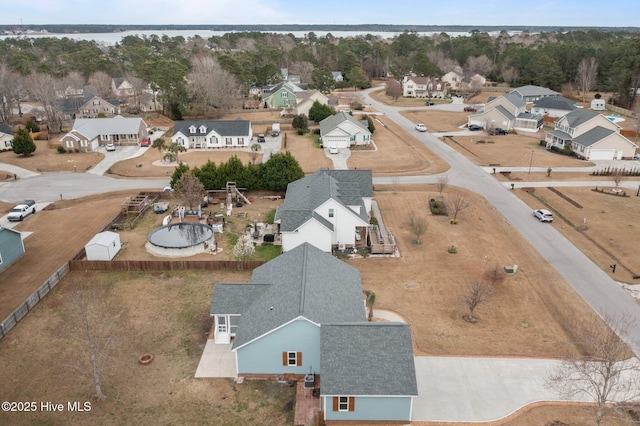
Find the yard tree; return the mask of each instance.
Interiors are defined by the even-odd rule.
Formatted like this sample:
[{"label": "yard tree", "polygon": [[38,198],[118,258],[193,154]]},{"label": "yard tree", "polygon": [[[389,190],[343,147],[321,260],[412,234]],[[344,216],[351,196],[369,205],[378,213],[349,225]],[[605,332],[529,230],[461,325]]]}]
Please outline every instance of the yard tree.
[{"label": "yard tree", "polygon": [[309,113],[309,119],[317,123],[334,114],[335,114],[335,110],[331,106],[323,104],[316,100],[310,108]]},{"label": "yard tree", "polygon": [[361,89],[365,89],[371,87],[371,83],[367,77],[362,70],[360,66],[353,66],[346,76],[350,86],[356,88]]},{"label": "yard tree", "polygon": [[210,56],[199,56],[191,59],[191,70],[187,77],[189,83],[187,89],[191,99],[191,106],[192,112],[196,115],[208,117],[216,117],[221,115],[224,111],[242,106],[242,88],[235,76],[223,69],[215,58]]},{"label": "yard tree", "polygon": [[298,162],[289,150],[284,153],[279,153],[273,154],[263,166],[263,184],[265,189],[277,192],[284,192],[289,183],[304,177],[304,173]]},{"label": "yard tree", "polygon": [[376,293],[368,290],[365,290],[364,292],[366,304],[368,311],[367,319],[370,323],[371,322],[373,318],[373,307],[376,301]]},{"label": "yard tree", "polygon": [[255,247],[249,235],[245,234],[239,237],[237,242],[233,248],[233,255],[235,259],[240,261],[252,259],[255,255]]},{"label": "yard tree", "polygon": [[170,183],[171,188],[175,189],[178,183],[182,176],[190,170],[188,165],[185,164],[181,162],[176,166],[171,178]]},{"label": "yard tree", "polygon": [[593,57],[589,58],[584,58],[579,62],[576,78],[576,82],[582,94],[582,102],[586,102],[586,97],[587,93],[595,88],[597,82],[598,66],[598,61]]},{"label": "yard tree", "polygon": [[373,134],[375,131],[375,126],[372,118],[368,115],[365,116],[365,117],[367,121],[367,127],[369,131]]},{"label": "yard tree", "polygon": [[99,278],[92,276],[83,277],[72,275],[69,287],[64,290],[70,294],[64,298],[64,306],[62,310],[66,330],[65,337],[66,345],[71,353],[66,363],[80,378],[87,379],[91,384],[96,396],[100,401],[106,399],[102,385],[109,369],[114,367],[115,360],[113,354],[114,347],[118,339],[124,312],[122,303],[118,303],[114,295],[109,293],[109,286]]},{"label": "yard tree", "polygon": [[625,173],[623,169],[618,168],[614,168],[611,172],[611,179],[614,184],[616,189],[619,188],[619,187],[623,180],[624,174]]},{"label": "yard tree", "polygon": [[389,79],[385,84],[385,91],[387,96],[391,97],[396,102],[398,98],[402,96],[402,87],[399,81],[394,79]]},{"label": "yard tree", "polygon": [[25,78],[25,86],[28,92],[31,101],[40,103],[45,112],[49,129],[54,132],[60,132],[62,128],[61,120],[62,116],[57,96],[57,89],[59,81],[47,74],[41,73],[34,73]]},{"label": "yard tree", "polygon": [[161,159],[163,159],[162,155],[163,151],[166,147],[164,138],[156,138],[152,143],[151,147],[157,149],[159,152]]},{"label": "yard tree", "polygon": [[181,175],[174,188],[177,198],[185,205],[189,207],[189,210],[193,210],[199,208],[206,194],[204,186],[200,180],[195,175],[194,171],[190,170]]},{"label": "yard tree", "polygon": [[443,194],[444,190],[448,187],[449,181],[448,175],[444,174],[440,174],[437,179],[437,183],[436,183],[439,194],[441,201],[443,198]]},{"label": "yard tree", "polygon": [[458,193],[454,193],[449,197],[447,198],[446,202],[447,210],[453,214],[452,221],[458,221],[458,215],[464,210],[471,206],[471,202],[465,198],[462,194]]},{"label": "yard tree", "polygon": [[171,162],[179,162],[179,153],[181,152],[185,152],[186,150],[183,145],[180,144],[175,142],[173,142],[168,146],[166,148],[167,152],[168,151],[165,155],[163,159],[167,159]]},{"label": "yard tree", "polygon": [[472,279],[467,285],[464,291],[462,299],[468,309],[468,314],[464,315],[462,318],[469,322],[474,323],[478,321],[478,318],[475,314],[475,309],[481,304],[487,303],[494,293],[494,290],[492,285],[480,279]]},{"label": "yard tree", "polygon": [[253,143],[250,148],[251,150],[249,154],[252,163],[256,163],[255,162],[261,150],[261,148],[260,144],[256,143]]},{"label": "yard tree", "polygon": [[15,133],[11,145],[13,152],[18,155],[27,156],[31,155],[36,150],[36,146],[29,132],[26,128],[19,128]]},{"label": "yard tree", "polygon": [[570,331],[574,339],[571,349],[560,366],[548,372],[545,384],[567,398],[586,397],[596,403],[595,424],[600,425],[609,414],[616,411],[621,412],[631,408],[640,397],[640,364],[624,342],[619,338],[614,329],[621,335],[627,335],[636,325],[626,317],[605,313],[601,319],[593,315],[587,319],[575,320],[571,326]]},{"label": "yard tree", "polygon": [[321,92],[325,94],[330,93],[335,87],[335,81],[332,74],[330,70],[326,67],[315,68],[312,72],[311,76],[313,87]]},{"label": "yard tree", "polygon": [[305,114],[300,114],[298,115],[297,115],[293,118],[292,123],[293,128],[297,129],[301,129],[306,131],[308,128],[308,119]]},{"label": "yard tree", "polygon": [[418,217],[413,210],[412,212],[409,213],[409,218],[408,225],[410,230],[415,237],[415,244],[422,244],[420,239],[422,235],[426,232],[428,226],[426,221],[424,217]]},{"label": "yard tree", "polygon": [[94,94],[99,96],[103,98],[107,98],[111,96],[112,92],[112,78],[106,73],[102,71],[97,71],[90,76],[88,80],[88,84],[92,89],[95,93]]}]

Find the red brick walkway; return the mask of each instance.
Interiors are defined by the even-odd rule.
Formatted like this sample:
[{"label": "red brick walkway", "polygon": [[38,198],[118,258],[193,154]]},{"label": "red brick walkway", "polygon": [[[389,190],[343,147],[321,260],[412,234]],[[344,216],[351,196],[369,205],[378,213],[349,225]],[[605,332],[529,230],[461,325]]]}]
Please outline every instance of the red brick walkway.
[{"label": "red brick walkway", "polygon": [[[295,412],[294,425],[306,425],[315,415],[321,411],[321,398],[312,396],[313,389],[304,389],[304,380],[299,380],[297,383],[296,399]],[[319,390],[319,375],[315,375],[315,388]]]}]

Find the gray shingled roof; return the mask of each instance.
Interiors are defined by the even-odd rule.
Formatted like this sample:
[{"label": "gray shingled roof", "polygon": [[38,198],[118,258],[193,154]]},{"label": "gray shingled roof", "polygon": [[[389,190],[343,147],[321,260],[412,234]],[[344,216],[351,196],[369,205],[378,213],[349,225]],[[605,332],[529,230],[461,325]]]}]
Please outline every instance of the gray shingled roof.
[{"label": "gray shingled roof", "polygon": [[573,142],[577,143],[584,146],[590,146],[598,142],[604,138],[616,132],[610,129],[605,128],[600,126],[597,126],[592,129],[588,131],[573,139]]},{"label": "gray shingled roof", "polygon": [[510,92],[505,94],[504,93],[503,97],[516,107],[519,108],[526,106],[526,102],[519,96],[512,92]]},{"label": "gray shingled roof", "polygon": [[369,128],[360,121],[356,119],[348,113],[344,111],[341,111],[337,113],[326,118],[320,122],[320,126],[321,136],[327,134],[333,130],[345,121],[349,121],[353,123],[359,127],[361,131],[366,133],[370,133]]},{"label": "gray shingled roof", "polygon": [[75,120],[72,130],[86,137],[90,140],[100,135],[109,135],[118,134],[137,135],[140,129],[140,125],[143,120],[138,117],[122,117],[118,116],[113,118],[79,118]]},{"label": "gray shingled roof", "polygon": [[4,122],[0,122],[0,133],[3,133],[9,135],[14,135],[14,132],[11,126]]},{"label": "gray shingled roof", "polygon": [[[221,136],[234,136],[249,135],[250,121],[239,119],[235,120],[221,121],[176,121],[174,125],[174,135],[180,133],[188,137],[191,136],[204,136],[210,133],[213,129]],[[196,133],[190,133],[189,129],[192,125],[196,127]],[[206,132],[201,132],[200,129],[201,125],[206,128]]]},{"label": "gray shingled roof", "polygon": [[275,220],[280,223],[280,231],[289,232],[293,231],[314,216],[330,229],[334,226],[329,227],[330,223],[317,215],[312,215],[315,209],[329,199],[333,199],[345,206],[354,205],[360,206],[360,212],[359,217],[365,221],[369,221],[362,197],[372,197],[373,193],[372,176],[371,170],[326,170],[322,169],[309,176],[293,182],[288,185],[285,202],[277,208]]},{"label": "gray shingled roof", "polygon": [[88,102],[95,98],[97,98],[117,108],[120,104],[120,101],[116,100],[108,100],[94,94],[88,93],[82,98],[68,98],[59,100],[58,103],[59,108],[66,114],[71,114],[75,113],[83,106]]},{"label": "gray shingled roof", "polygon": [[557,119],[556,121],[560,120],[563,118],[567,120],[569,127],[574,128],[578,127],[583,124],[596,117],[601,114],[582,108],[577,108],[564,116]]},{"label": "gray shingled roof", "polygon": [[503,116],[509,120],[513,120],[515,117],[514,115],[503,106],[501,105],[496,106],[494,109],[500,112]]},{"label": "gray shingled roof", "polygon": [[214,288],[213,297],[210,312],[211,315],[218,314],[244,314],[248,307],[269,288],[269,284],[253,284],[221,283],[215,283]]},{"label": "gray shingled roof", "polygon": [[547,97],[539,99],[533,102],[534,107],[551,109],[572,111],[577,108],[575,104],[571,101],[561,96],[557,96],[555,97]]},{"label": "gray shingled roof", "polygon": [[326,395],[347,395],[351,396],[380,395],[414,396],[418,394],[410,328],[408,325],[399,323],[372,323],[365,322],[349,324],[322,324],[321,329],[321,394]]},{"label": "gray shingled roof", "polygon": [[236,337],[232,348],[237,348],[300,316],[319,324],[331,322],[339,323],[364,321],[365,316],[360,275],[360,271],[307,243],[303,244],[279,256],[254,270],[251,279],[251,284],[266,283],[273,284],[249,306],[241,316]]},{"label": "gray shingled roof", "polygon": [[550,89],[544,87],[533,85],[528,85],[513,89],[510,93],[516,93],[520,98],[529,97],[534,97],[541,96],[546,97],[559,95],[559,93]]}]

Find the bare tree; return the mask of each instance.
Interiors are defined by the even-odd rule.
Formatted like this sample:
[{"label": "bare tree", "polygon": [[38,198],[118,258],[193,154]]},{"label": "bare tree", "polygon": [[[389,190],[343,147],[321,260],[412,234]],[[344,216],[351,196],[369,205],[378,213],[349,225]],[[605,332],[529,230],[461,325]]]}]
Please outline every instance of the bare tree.
[{"label": "bare tree", "polygon": [[19,103],[19,96],[17,96],[15,89],[16,83],[22,80],[19,74],[13,71],[4,63],[0,63],[0,122],[9,122],[12,115],[12,104],[16,99]]},{"label": "bare tree", "polygon": [[289,67],[289,73],[293,75],[299,75],[302,83],[312,83],[312,73],[315,67],[312,63],[305,61],[297,61],[292,63]]},{"label": "bare tree", "polygon": [[[627,346],[611,328],[626,336],[634,326],[627,317],[604,314],[603,321],[594,316],[587,320],[575,321],[571,328],[575,341],[572,349],[560,366],[549,372],[546,381],[546,386],[560,392],[564,398],[586,397],[594,401],[596,408],[595,422],[598,426],[612,410],[624,410],[628,403],[640,399],[640,362],[632,354]],[[577,354],[575,348],[579,348],[583,354]]]},{"label": "bare tree", "polygon": [[176,184],[175,191],[176,194],[183,204],[189,206],[189,210],[194,210],[194,207],[200,207],[206,193],[204,186],[201,181],[197,178],[192,170],[189,170],[182,175]]},{"label": "bare tree", "polygon": [[443,194],[444,190],[448,187],[449,181],[448,175],[444,174],[443,175],[439,175],[437,179],[437,186],[439,194],[441,201],[443,198]]},{"label": "bare tree", "polygon": [[484,275],[484,279],[492,286],[502,283],[506,279],[506,274],[504,270],[500,265],[496,263],[492,268],[485,270]]},{"label": "bare tree", "polygon": [[426,232],[428,226],[426,220],[422,217],[417,217],[415,212],[411,211],[409,215],[409,223],[408,221],[409,228],[415,237],[416,245],[421,243],[420,237]]},{"label": "bare tree", "polygon": [[468,284],[464,292],[462,299],[469,310],[468,314],[464,315],[463,317],[466,321],[474,323],[478,321],[478,317],[475,316],[475,310],[480,304],[487,303],[494,293],[493,287],[488,283],[480,279],[473,279]]},{"label": "bare tree", "polygon": [[62,80],[62,87],[65,92],[65,97],[83,97],[83,91],[86,81],[85,77],[80,73],[76,71],[72,71],[66,76]]},{"label": "bare tree", "polygon": [[249,154],[249,155],[253,165],[259,155],[260,150],[261,152],[261,147],[259,144],[255,143],[250,146],[251,150]]},{"label": "bare tree", "polygon": [[221,68],[217,60],[210,56],[199,56],[192,59],[192,69],[187,78],[189,83],[188,90],[193,99],[193,105],[194,113],[209,117],[219,115],[224,111],[242,105],[242,90],[241,86],[233,75]]},{"label": "bare tree", "polygon": [[90,76],[88,80],[88,84],[93,92],[92,94],[96,95],[104,99],[108,99],[112,97],[112,78],[106,73],[101,71],[97,71]]},{"label": "bare tree", "polygon": [[520,78],[520,73],[518,69],[514,67],[505,64],[502,68],[501,74],[504,81],[508,83],[512,83],[516,81]]},{"label": "bare tree", "polygon": [[466,209],[471,206],[471,202],[469,200],[465,199],[463,195],[459,193],[454,193],[446,200],[447,210],[453,213],[453,217],[452,220],[456,221],[460,213]]},{"label": "bare tree", "polygon": [[611,173],[611,180],[612,180],[614,184],[616,189],[619,188],[620,185],[623,180],[624,174],[624,169],[614,168]]},{"label": "bare tree", "polygon": [[113,295],[108,294],[104,283],[94,277],[81,277],[77,276],[72,278],[69,289],[70,296],[64,298],[65,302],[63,313],[69,338],[69,346],[75,355],[69,361],[69,366],[74,371],[80,373],[80,377],[84,377],[90,380],[95,391],[95,396],[102,401],[106,398],[102,386],[106,371],[113,366],[112,352],[116,341],[124,313],[120,303],[113,299]]},{"label": "bare tree", "polygon": [[386,95],[390,97],[395,101],[400,97],[402,96],[402,87],[398,80],[392,79],[394,80],[390,80],[385,83],[385,87]]},{"label": "bare tree", "polygon": [[131,84],[134,94],[133,93],[135,108],[139,111],[140,109],[140,100],[142,93],[146,90],[148,86],[148,82],[130,73],[126,73],[125,76],[126,80]]},{"label": "bare tree", "polygon": [[62,128],[62,113],[57,101],[57,88],[59,88],[59,82],[49,75],[41,73],[35,73],[30,75],[26,79],[26,87],[32,100],[40,103],[45,111],[49,128],[54,132],[60,132]]},{"label": "bare tree", "polygon": [[487,75],[492,72],[494,68],[494,62],[485,55],[479,55],[481,56],[474,57],[470,56],[467,60],[466,68],[471,72],[476,73],[482,75]]},{"label": "bare tree", "polygon": [[598,61],[593,57],[589,58],[583,58],[579,64],[576,78],[576,82],[582,94],[582,101],[586,102],[586,94],[595,87],[597,81],[598,67]]}]

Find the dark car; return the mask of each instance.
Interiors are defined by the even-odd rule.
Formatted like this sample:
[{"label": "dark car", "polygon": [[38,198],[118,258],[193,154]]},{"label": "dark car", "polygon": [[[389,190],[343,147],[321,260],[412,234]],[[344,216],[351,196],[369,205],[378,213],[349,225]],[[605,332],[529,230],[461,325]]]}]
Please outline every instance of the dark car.
[{"label": "dark car", "polygon": [[507,135],[509,132],[507,130],[500,128],[496,128],[495,130],[496,134],[501,135]]},{"label": "dark car", "polygon": [[433,101],[429,100],[428,99],[425,103],[426,106],[431,106],[435,104]]},{"label": "dark car", "polygon": [[478,131],[483,129],[482,126],[474,124],[468,126],[468,130],[473,131]]},{"label": "dark car", "polygon": [[464,111],[467,112],[476,112],[476,108],[475,108],[471,106],[466,106],[465,108],[464,106]]},{"label": "dark car", "polygon": [[259,134],[257,138],[257,141],[261,143],[265,142],[265,138],[264,134]]}]

